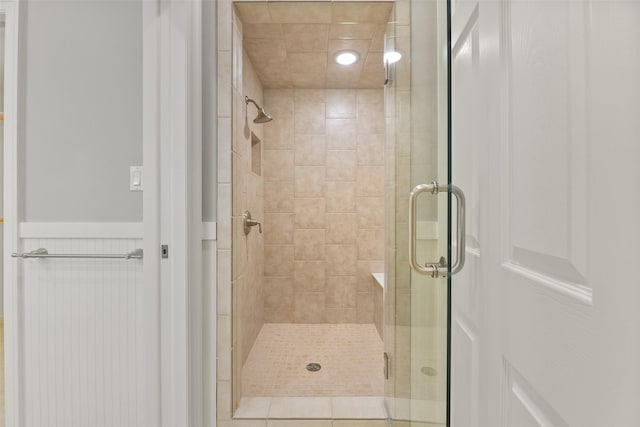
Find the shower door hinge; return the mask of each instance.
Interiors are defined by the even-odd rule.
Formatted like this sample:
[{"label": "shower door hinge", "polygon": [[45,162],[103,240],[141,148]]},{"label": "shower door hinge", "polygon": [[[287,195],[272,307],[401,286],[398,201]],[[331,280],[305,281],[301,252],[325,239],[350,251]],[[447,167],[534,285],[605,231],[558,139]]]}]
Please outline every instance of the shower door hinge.
[{"label": "shower door hinge", "polygon": [[161,258],[163,259],[167,259],[169,258],[169,254],[168,245],[164,244],[166,245],[161,245]]},{"label": "shower door hinge", "polygon": [[384,379],[387,380],[389,379],[389,365],[390,357],[388,353],[386,352],[384,352]]}]

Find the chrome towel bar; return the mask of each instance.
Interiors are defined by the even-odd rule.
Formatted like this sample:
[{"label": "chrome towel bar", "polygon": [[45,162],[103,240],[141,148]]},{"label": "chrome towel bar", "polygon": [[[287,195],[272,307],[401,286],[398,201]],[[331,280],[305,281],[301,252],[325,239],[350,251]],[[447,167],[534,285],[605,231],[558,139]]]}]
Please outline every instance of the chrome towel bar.
[{"label": "chrome towel bar", "polygon": [[50,254],[46,248],[40,248],[38,249],[24,253],[14,253],[10,256],[17,258],[70,258],[93,259],[99,258],[102,259],[143,259],[143,250],[139,248],[125,254]]}]

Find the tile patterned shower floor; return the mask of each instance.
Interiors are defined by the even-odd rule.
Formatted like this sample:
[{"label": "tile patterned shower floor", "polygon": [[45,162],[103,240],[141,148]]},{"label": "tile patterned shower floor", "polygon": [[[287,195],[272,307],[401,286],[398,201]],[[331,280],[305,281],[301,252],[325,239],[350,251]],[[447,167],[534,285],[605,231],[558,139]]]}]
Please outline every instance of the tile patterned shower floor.
[{"label": "tile patterned shower floor", "polygon": [[[383,344],[373,324],[265,324],[261,330],[242,370],[242,396],[271,396],[275,397],[298,396],[382,396],[384,390],[383,367]],[[306,365],[312,362],[319,363],[322,367],[319,372],[307,372]]]}]

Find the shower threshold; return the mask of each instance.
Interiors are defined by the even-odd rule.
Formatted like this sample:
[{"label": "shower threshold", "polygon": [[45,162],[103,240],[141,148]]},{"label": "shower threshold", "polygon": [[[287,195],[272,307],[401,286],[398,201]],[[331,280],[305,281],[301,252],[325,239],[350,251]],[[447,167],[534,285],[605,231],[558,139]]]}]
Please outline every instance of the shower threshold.
[{"label": "shower threshold", "polygon": [[[379,396],[340,396],[338,397],[245,397],[241,399],[239,406],[234,415],[234,419],[294,419],[298,420],[307,419],[347,419],[386,420],[386,415],[384,405],[384,398]],[[370,424],[373,426],[378,424]]]}]

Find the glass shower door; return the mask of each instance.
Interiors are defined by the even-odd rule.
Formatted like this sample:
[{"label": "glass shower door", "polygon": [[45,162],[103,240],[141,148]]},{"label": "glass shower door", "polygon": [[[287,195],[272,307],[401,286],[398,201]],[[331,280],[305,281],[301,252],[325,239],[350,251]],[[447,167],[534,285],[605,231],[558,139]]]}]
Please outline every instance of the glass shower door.
[{"label": "glass shower door", "polygon": [[447,425],[449,382],[448,368],[450,315],[449,306],[451,262],[456,262],[455,270],[464,257],[451,254],[451,195],[449,157],[449,149],[447,9],[447,0],[428,2],[421,0],[399,0],[395,2],[394,16],[388,30],[385,50],[402,52],[404,58],[393,64],[387,64],[389,80],[385,90],[385,102],[387,106],[387,150],[386,179],[387,185],[386,228],[385,327],[384,333],[386,369],[385,400],[392,426]]}]

